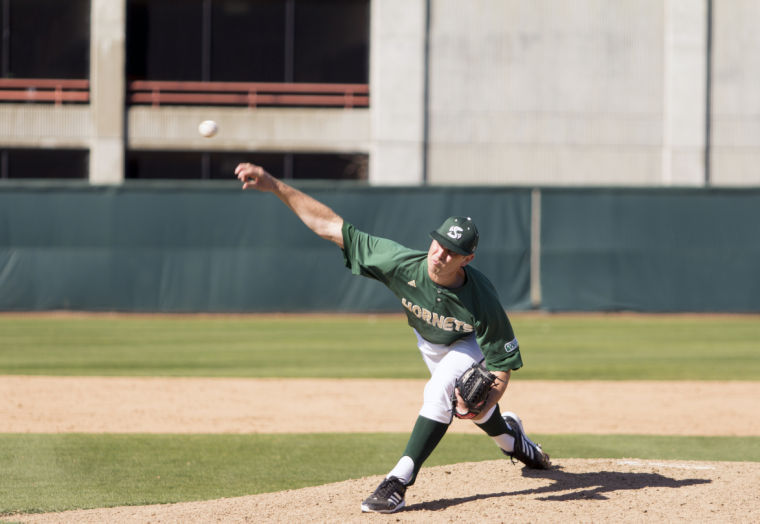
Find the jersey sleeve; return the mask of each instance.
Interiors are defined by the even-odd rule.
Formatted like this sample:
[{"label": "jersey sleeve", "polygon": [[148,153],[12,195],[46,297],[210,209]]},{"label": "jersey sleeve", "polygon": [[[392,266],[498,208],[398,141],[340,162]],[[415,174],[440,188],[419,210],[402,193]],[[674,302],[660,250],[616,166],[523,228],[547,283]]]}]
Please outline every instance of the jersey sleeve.
[{"label": "jersey sleeve", "polygon": [[523,366],[518,342],[506,313],[501,308],[492,310],[490,314],[476,324],[475,328],[477,341],[483,352],[487,369],[494,371],[502,371],[517,370]]},{"label": "jersey sleeve", "polygon": [[517,370],[523,366],[519,344],[514,332],[510,321],[498,297],[498,293],[487,279],[481,275],[477,280],[476,300],[472,300],[472,306],[475,311],[475,329],[476,339],[484,355],[487,369],[494,371],[504,371]]},{"label": "jersey sleeve", "polygon": [[345,264],[353,274],[372,278],[387,284],[399,263],[410,250],[391,240],[370,235],[359,230],[345,221],[342,228],[343,240],[343,255]]}]

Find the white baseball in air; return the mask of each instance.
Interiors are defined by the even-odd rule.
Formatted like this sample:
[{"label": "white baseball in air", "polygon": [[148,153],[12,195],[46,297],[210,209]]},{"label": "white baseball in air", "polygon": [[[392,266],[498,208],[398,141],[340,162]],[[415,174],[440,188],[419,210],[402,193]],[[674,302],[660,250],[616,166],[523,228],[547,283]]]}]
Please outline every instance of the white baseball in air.
[{"label": "white baseball in air", "polygon": [[198,127],[199,133],[204,137],[208,138],[212,137],[217,134],[219,128],[216,122],[212,120],[205,120],[200,123]]}]

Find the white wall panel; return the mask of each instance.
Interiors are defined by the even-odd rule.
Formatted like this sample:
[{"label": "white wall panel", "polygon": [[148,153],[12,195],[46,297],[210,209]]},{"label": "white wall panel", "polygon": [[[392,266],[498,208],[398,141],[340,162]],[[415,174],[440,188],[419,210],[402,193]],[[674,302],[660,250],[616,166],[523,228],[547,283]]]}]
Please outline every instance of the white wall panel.
[{"label": "white wall panel", "polygon": [[69,147],[88,148],[91,131],[90,108],[86,105],[63,105],[59,106],[36,104],[0,104],[0,147]]}]

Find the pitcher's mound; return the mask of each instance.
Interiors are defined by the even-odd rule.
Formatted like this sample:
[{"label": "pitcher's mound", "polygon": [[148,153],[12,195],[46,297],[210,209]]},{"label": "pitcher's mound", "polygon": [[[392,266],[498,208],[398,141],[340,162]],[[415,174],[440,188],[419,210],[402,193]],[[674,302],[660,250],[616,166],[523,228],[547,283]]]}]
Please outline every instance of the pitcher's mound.
[{"label": "pitcher's mound", "polygon": [[532,522],[722,522],[760,522],[760,463],[664,461],[629,459],[559,459],[551,471],[530,470],[503,460],[423,468],[415,485],[407,490],[406,508],[392,515],[361,514],[360,502],[373,491],[382,477],[363,478],[315,487],[220,500],[163,505],[123,507],[15,517],[25,522],[131,523],[258,522],[350,523],[357,522],[471,522],[487,523]]}]

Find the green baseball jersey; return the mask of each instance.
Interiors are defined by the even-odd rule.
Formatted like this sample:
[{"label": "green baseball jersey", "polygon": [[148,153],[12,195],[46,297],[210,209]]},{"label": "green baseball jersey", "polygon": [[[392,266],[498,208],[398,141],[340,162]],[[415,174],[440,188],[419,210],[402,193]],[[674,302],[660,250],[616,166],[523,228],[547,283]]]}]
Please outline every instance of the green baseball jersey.
[{"label": "green baseball jersey", "polygon": [[459,288],[452,289],[439,286],[430,279],[427,270],[427,253],[407,248],[393,241],[359,231],[351,224],[343,222],[343,253],[346,265],[355,274],[375,279],[383,283],[399,298],[408,318],[408,323],[425,339],[433,343],[449,345],[473,332],[485,358],[486,367],[493,371],[507,371],[523,367],[519,347],[510,322],[492,284],[481,272],[469,266],[464,267],[466,275],[465,283]]}]

